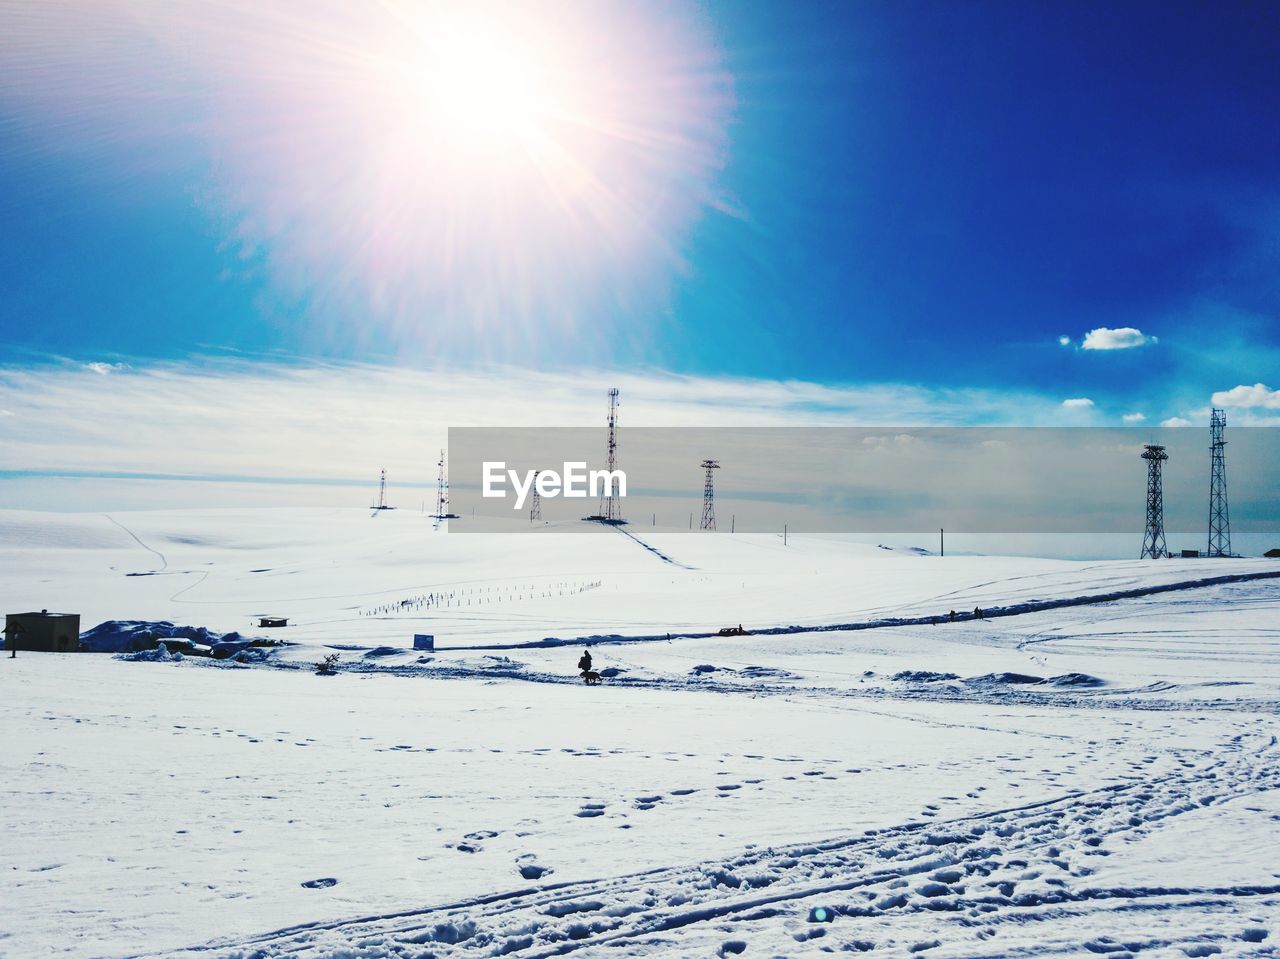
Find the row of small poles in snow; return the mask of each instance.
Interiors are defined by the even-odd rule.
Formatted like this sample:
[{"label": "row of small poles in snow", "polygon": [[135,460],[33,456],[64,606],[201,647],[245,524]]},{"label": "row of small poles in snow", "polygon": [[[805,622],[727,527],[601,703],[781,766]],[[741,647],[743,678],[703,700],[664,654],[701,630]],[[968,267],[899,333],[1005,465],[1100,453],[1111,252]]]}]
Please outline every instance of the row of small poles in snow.
[{"label": "row of small poles in snow", "polygon": [[455,606],[467,606],[501,602],[505,600],[517,600],[572,595],[601,587],[601,580],[582,582],[562,581],[557,583],[538,585],[534,584],[493,587],[479,587],[423,594],[376,606],[361,611],[362,616],[377,616],[395,613],[414,612],[432,608],[440,609]]}]

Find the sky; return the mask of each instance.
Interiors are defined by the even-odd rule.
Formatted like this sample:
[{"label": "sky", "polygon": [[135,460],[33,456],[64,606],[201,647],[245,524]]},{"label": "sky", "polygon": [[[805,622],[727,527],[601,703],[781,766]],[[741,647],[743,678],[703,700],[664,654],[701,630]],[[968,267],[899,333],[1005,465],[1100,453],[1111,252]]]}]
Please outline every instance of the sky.
[{"label": "sky", "polygon": [[[1232,424],[1273,424],[1280,408],[1280,8],[1268,3],[770,2],[368,2],[249,0],[0,0],[0,369],[1,505],[30,503],[11,475],[98,468],[128,436],[155,436],[132,469],[166,475],[184,432],[157,433],[146,424],[191,381],[220,396],[276,380],[294,387],[296,434],[325,427],[307,416],[340,379],[361,420],[378,420],[379,386],[427,374],[453,386],[452,403],[422,401],[423,431],[433,436],[453,422],[500,424],[513,416],[488,400],[521,383],[524,402],[565,424],[597,421],[599,393],[625,379],[629,415],[708,426],[731,405],[735,420],[775,424],[783,394],[788,422],[1204,426],[1211,403],[1227,407]],[[219,435],[258,434],[250,411]],[[671,384],[690,400],[673,413]]]}]

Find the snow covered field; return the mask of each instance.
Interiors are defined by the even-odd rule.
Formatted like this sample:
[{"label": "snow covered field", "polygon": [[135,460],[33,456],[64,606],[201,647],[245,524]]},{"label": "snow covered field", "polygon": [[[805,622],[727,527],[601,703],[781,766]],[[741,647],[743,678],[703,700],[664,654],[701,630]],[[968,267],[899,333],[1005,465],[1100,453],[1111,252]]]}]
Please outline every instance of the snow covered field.
[{"label": "snow covered field", "polygon": [[[547,527],[504,535],[445,533],[417,513],[350,510],[251,510],[97,515],[0,512],[0,594],[5,608],[80,611],[84,630],[108,619],[159,620],[290,640],[265,663],[134,662],[103,655],[22,654],[1,660],[0,956],[184,957],[791,956],[853,950],[888,956],[1275,955],[1280,934],[1280,746],[1280,579],[1202,583],[1207,578],[1280,572],[1276,561],[1084,562],[924,555],[826,540],[631,531],[583,535]],[[977,606],[1014,615],[836,631],[688,638],[720,628],[853,625],[971,611]],[[1026,613],[1027,604],[1179,584],[1188,588]],[[586,635],[597,666],[619,670],[600,687],[583,687],[573,668]],[[408,650],[415,631],[437,636],[434,654]],[[310,665],[335,651],[339,674],[319,678]],[[257,630],[257,615],[289,616],[286,630]]]}]

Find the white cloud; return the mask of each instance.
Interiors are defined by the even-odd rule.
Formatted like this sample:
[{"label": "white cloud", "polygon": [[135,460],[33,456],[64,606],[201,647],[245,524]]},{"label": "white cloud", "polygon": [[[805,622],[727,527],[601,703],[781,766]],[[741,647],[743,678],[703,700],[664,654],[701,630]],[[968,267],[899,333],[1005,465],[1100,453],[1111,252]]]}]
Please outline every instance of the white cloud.
[{"label": "white cloud", "polygon": [[1062,407],[1069,409],[1085,409],[1094,407],[1094,401],[1086,397],[1069,398],[1062,401]]},{"label": "white cloud", "polygon": [[1190,420],[1180,417],[1174,416],[1161,421],[1160,425],[1163,427],[1188,427],[1193,425]]},{"label": "white cloud", "polygon": [[1215,392],[1212,396],[1212,403],[1217,407],[1247,408],[1280,409],[1280,390],[1272,390],[1262,383],[1257,383],[1252,386],[1239,385],[1230,390]]},{"label": "white cloud", "polygon": [[1058,337],[1058,341],[1059,345],[1065,347],[1070,345],[1071,341],[1070,336],[1062,335]]},{"label": "white cloud", "polygon": [[1122,418],[1125,423],[1140,423],[1146,420],[1145,414],[1138,412],[1133,412],[1124,414]]},{"label": "white cloud", "polygon": [[126,369],[125,364],[121,363],[109,363],[97,361],[84,364],[84,368],[97,374],[105,376],[115,371]]},{"label": "white cloud", "polygon": [[1081,343],[1084,350],[1118,350],[1138,347],[1158,341],[1156,337],[1146,335],[1134,327],[1114,328],[1099,327],[1088,332]]},{"label": "white cloud", "polygon": [[361,478],[383,466],[396,475],[435,476],[435,457],[451,426],[598,426],[604,417],[605,389],[620,387],[622,423],[629,426],[850,426],[1050,425],[1058,421],[1058,401],[1036,393],[973,389],[934,389],[908,384],[824,384],[794,380],[683,376],[662,371],[546,373],[515,368],[419,370],[358,364],[254,362],[206,359],[150,365],[135,363],[111,370],[111,389],[103,390],[100,372],[85,365],[0,368],[0,408],[10,411],[0,444],[0,469],[143,472],[217,475]]}]

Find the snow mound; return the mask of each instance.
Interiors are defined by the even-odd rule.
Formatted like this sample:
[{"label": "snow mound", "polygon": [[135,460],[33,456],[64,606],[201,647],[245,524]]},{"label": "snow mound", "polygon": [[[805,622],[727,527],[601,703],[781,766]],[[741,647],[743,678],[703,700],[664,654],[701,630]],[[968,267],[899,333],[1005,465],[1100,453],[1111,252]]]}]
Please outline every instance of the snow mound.
[{"label": "snow mound", "polygon": [[122,658],[137,662],[181,662],[184,655],[180,652],[171,652],[164,644],[158,644],[153,648],[123,654]]},{"label": "snow mound", "polygon": [[161,640],[184,640],[204,646],[209,646],[226,641],[236,641],[240,637],[237,633],[219,634],[202,627],[182,626],[166,621],[108,620],[81,634],[81,646],[88,651],[116,653],[141,651],[155,648]]},{"label": "snow mound", "polygon": [[380,658],[398,655],[406,652],[406,649],[388,646],[379,646],[364,653],[364,658],[368,659],[375,658]]},{"label": "snow mound", "polygon": [[754,665],[750,665],[740,669],[740,675],[746,678],[771,679],[795,679],[799,678],[796,674],[782,668]]}]

